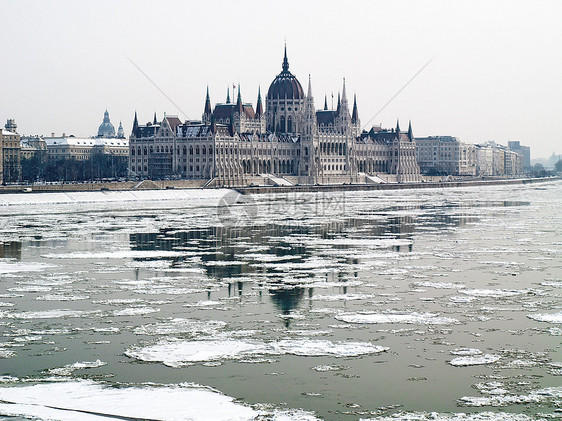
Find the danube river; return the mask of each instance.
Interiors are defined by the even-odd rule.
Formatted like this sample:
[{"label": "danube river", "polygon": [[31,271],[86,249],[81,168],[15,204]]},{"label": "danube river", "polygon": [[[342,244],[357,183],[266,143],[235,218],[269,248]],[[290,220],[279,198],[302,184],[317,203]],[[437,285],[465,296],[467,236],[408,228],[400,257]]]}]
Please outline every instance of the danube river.
[{"label": "danube river", "polygon": [[49,193],[0,195],[0,418],[55,420],[192,420],[547,420],[562,417],[562,182],[556,181],[542,184],[389,191],[314,193],[243,196],[228,190],[179,190],[144,192]]}]

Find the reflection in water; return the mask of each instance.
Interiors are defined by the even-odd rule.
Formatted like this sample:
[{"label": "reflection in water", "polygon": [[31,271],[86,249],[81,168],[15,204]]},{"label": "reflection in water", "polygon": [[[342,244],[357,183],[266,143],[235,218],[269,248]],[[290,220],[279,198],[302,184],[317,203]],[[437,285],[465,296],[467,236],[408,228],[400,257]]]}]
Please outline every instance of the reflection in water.
[{"label": "reflection in water", "polygon": [[[288,289],[274,289],[270,290],[270,296],[272,301],[284,317],[285,316],[289,316],[293,310],[297,309],[301,300],[303,299],[305,292],[305,288],[292,288]],[[285,317],[284,320],[285,327],[289,327],[291,319],[287,317]]]},{"label": "reflection in water", "polygon": [[12,259],[21,260],[21,255],[22,243],[19,241],[12,241],[10,242],[0,243],[0,258]]}]

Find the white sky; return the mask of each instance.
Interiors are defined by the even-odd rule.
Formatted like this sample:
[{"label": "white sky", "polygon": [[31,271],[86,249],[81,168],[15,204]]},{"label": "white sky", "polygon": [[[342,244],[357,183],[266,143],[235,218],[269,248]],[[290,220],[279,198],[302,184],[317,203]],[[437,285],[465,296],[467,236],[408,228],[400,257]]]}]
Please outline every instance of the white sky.
[{"label": "white sky", "polygon": [[19,134],[74,134],[78,136],[94,136],[107,108],[116,129],[121,119],[128,136],[136,109],[141,123],[151,121],[156,110],[159,120],[164,112],[187,118],[128,61],[128,56],[192,119],[200,119],[208,83],[213,104],[225,100],[227,86],[240,83],[243,101],[255,103],[259,85],[264,98],[273,77],[280,72],[286,37],[290,70],[298,77],[305,90],[311,73],[316,108],[322,108],[325,94],[337,96],[345,76],[349,101],[356,92],[360,117],[364,125],[433,56],[434,60],[372,122],[393,128],[398,117],[404,130],[411,119],[415,136],[452,135],[472,144],[492,140],[504,144],[509,140],[519,140],[530,147],[533,159],[562,151],[562,0],[412,1],[292,1],[265,2],[253,1],[122,1],[0,0],[2,19],[0,26],[1,64],[0,121],[3,127],[7,118],[16,118]]}]

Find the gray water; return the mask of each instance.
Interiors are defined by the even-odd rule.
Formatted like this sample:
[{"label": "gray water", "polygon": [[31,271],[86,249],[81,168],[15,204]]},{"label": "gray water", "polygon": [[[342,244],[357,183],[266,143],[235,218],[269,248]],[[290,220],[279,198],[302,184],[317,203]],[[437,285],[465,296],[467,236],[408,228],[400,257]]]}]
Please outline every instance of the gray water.
[{"label": "gray water", "polygon": [[[432,190],[315,193],[245,196],[224,189],[191,195],[174,192],[104,194],[100,193],[3,196],[0,206],[0,402],[16,402],[1,394],[43,384],[54,391],[61,384],[104,388],[100,396],[114,388],[151,391],[152,384],[165,391],[183,383],[234,398],[237,406],[257,410],[259,419],[340,420],[377,419],[550,419],[562,416],[562,297],[562,182],[528,186],[495,186]],[[134,419],[135,401],[118,412],[100,406],[98,414],[74,413],[75,419],[102,419],[106,413]],[[0,404],[0,414],[32,418],[33,410]],[[192,401],[173,414],[173,418],[197,419]],[[60,407],[46,394],[38,405]],[[50,419],[69,419],[69,411],[62,411]],[[64,409],[82,410],[72,403]]]}]

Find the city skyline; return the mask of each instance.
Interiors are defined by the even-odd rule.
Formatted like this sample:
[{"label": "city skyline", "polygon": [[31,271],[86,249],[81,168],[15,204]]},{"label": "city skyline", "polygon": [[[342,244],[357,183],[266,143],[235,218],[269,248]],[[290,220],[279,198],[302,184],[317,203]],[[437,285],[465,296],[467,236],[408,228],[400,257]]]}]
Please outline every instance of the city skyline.
[{"label": "city skyline", "polygon": [[[169,1],[158,7],[161,17],[148,2],[100,2],[91,7],[70,2],[3,1],[7,18],[0,32],[10,43],[12,54],[0,71],[5,87],[0,108],[1,119],[15,118],[21,134],[73,134],[77,136],[95,136],[100,114],[107,108],[114,122],[122,120],[126,136],[130,134],[135,110],[141,123],[152,120],[154,112],[180,115],[181,120],[200,118],[208,85],[212,103],[225,102],[227,88],[240,84],[243,101],[255,104],[259,86],[263,92],[277,71],[285,39],[291,60],[291,69],[302,82],[310,73],[317,109],[327,94],[329,107],[345,77],[349,96],[355,93],[362,122],[367,123],[427,62],[434,58],[404,90],[370,122],[393,128],[398,118],[404,126],[411,119],[416,136],[451,135],[469,143],[520,141],[531,147],[533,159],[559,152],[559,115],[562,110],[562,57],[556,48],[562,39],[556,20],[562,11],[562,6],[554,1],[533,2],[415,2],[357,2],[343,5],[328,1],[319,6],[290,2],[256,9],[248,2],[232,4],[218,2],[210,15],[203,5],[190,5]],[[130,61],[136,64],[177,106],[171,103]]]}]

